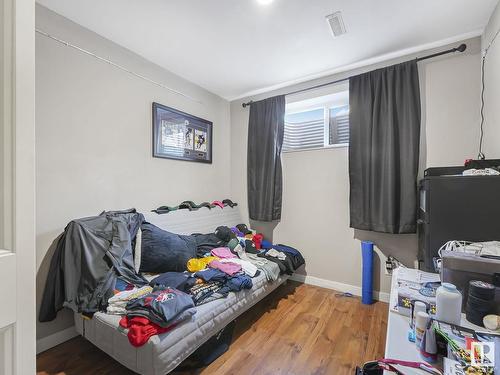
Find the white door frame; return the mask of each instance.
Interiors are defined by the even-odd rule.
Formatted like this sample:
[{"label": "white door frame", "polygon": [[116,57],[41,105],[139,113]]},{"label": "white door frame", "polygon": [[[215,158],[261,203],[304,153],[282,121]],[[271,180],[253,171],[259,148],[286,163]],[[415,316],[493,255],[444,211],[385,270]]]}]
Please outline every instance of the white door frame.
[{"label": "white door frame", "polygon": [[0,296],[9,298],[3,301],[3,308],[0,312],[0,375],[21,374],[34,374],[36,370],[36,351],[35,262],[36,258],[35,247],[35,7],[35,0],[0,0],[0,23],[1,31],[0,56],[2,60],[0,78],[2,92],[0,110],[1,149],[0,160],[2,164],[0,168],[2,189],[0,199],[2,212],[0,236],[0,269],[5,272],[0,273]]}]

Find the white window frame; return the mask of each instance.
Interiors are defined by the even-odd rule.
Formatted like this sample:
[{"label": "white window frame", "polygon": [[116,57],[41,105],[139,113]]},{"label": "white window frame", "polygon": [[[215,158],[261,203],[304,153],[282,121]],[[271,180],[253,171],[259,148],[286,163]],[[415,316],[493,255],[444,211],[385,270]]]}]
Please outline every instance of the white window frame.
[{"label": "white window frame", "polygon": [[[334,107],[333,104],[328,103],[330,104],[325,104],[325,136],[324,140],[325,148],[336,148],[349,147],[349,142],[344,143],[330,144],[329,143],[330,133],[329,135],[330,128],[329,124],[330,118],[330,109],[338,108],[344,106],[338,106],[338,105]],[[349,140],[350,138],[350,132],[349,134]],[[350,122],[349,124],[349,129],[350,127]]]}]

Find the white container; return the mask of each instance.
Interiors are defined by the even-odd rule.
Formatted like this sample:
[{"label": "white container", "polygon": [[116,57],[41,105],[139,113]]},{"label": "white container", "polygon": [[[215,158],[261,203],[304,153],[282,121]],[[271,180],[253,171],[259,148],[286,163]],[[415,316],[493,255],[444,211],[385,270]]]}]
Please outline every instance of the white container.
[{"label": "white container", "polygon": [[425,303],[421,301],[415,301],[414,303],[412,316],[411,327],[411,328],[415,329],[415,324],[416,316],[418,313],[419,312],[427,312],[427,307]]},{"label": "white container", "polygon": [[457,289],[456,286],[450,283],[442,283],[442,285],[437,289],[436,294],[436,318],[437,320],[456,325],[460,325],[461,321],[462,295]]},{"label": "white container", "polygon": [[416,314],[415,323],[415,343],[418,350],[420,350],[423,337],[430,319],[430,315],[425,312],[420,311]]}]

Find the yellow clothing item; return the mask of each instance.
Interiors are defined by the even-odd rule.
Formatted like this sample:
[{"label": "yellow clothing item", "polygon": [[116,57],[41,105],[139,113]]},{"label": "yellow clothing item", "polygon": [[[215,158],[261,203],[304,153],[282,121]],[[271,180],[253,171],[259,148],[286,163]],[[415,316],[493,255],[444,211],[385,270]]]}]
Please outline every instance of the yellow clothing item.
[{"label": "yellow clothing item", "polygon": [[195,272],[200,271],[206,268],[207,266],[211,261],[220,259],[220,258],[213,256],[208,256],[210,257],[200,258],[193,258],[187,261],[187,269],[191,272]]}]

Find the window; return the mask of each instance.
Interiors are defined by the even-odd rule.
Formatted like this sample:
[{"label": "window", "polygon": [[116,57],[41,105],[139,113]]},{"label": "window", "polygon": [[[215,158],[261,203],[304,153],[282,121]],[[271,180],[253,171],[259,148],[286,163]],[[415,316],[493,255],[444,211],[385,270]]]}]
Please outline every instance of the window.
[{"label": "window", "polygon": [[286,110],[283,148],[283,152],[341,146],[347,146],[349,141],[349,105],[348,88],[344,84],[340,90],[337,88],[333,94],[318,96],[311,98],[298,98],[298,100],[288,100]]},{"label": "window", "polygon": [[329,108],[329,145],[342,144],[349,144],[349,104],[341,107]]}]

